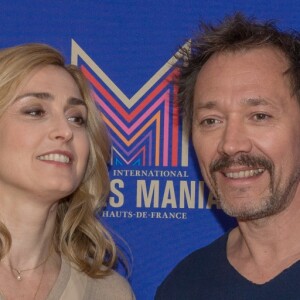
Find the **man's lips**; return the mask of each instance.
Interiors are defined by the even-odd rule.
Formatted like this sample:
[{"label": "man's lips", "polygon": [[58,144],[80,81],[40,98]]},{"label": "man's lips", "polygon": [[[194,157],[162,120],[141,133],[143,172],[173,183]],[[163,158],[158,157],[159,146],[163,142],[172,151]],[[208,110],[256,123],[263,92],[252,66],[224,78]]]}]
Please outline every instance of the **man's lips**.
[{"label": "man's lips", "polygon": [[240,170],[235,170],[237,171],[231,170],[221,171],[221,172],[224,176],[228,178],[235,179],[248,178],[256,176],[264,172],[266,170],[263,168],[252,168],[254,169]]}]

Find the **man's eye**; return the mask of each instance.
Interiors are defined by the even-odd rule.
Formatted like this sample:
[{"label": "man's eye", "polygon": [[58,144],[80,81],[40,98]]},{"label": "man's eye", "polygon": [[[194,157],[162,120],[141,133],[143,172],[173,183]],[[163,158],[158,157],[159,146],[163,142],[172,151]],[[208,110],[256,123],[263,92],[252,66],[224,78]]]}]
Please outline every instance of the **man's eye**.
[{"label": "man's eye", "polygon": [[270,115],[268,115],[264,113],[258,113],[253,116],[254,120],[258,121],[262,121],[270,118]]},{"label": "man's eye", "polygon": [[203,126],[212,126],[220,123],[220,121],[216,119],[212,118],[207,118],[209,119],[206,119],[200,122],[200,125]]}]

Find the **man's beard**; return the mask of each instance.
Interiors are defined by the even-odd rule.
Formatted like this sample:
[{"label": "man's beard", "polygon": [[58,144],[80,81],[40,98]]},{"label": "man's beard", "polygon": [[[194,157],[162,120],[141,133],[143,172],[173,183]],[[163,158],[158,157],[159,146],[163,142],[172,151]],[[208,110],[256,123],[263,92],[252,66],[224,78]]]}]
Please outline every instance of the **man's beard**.
[{"label": "man's beard", "polygon": [[[261,219],[278,213],[284,210],[290,203],[293,197],[300,178],[300,167],[295,168],[295,172],[293,172],[286,181],[282,183],[278,178],[276,183],[275,172],[275,167],[272,161],[262,156],[258,156],[243,154],[238,157],[232,158],[234,157],[223,156],[210,164],[210,172],[212,180],[212,191],[224,212],[229,215],[236,218],[241,221]],[[225,168],[229,168],[233,166],[244,166],[259,170],[261,168],[268,172],[270,176],[269,195],[262,197],[259,204],[255,206],[250,203],[242,208],[238,208],[233,204],[231,205],[224,200],[220,192],[220,189],[217,184],[216,175],[216,171],[221,171]],[[249,201],[253,201],[250,198]]]}]

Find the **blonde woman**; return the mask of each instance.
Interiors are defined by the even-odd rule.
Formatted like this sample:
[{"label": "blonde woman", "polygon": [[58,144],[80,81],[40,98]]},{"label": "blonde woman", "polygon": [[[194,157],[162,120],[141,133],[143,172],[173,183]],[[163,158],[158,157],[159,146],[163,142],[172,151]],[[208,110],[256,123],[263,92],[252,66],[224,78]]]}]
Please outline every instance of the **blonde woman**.
[{"label": "blonde woman", "polygon": [[106,164],[109,159],[109,141],[104,125],[92,100],[88,84],[79,69],[74,66],[66,66],[60,53],[47,45],[35,44],[28,44],[5,49],[0,52],[0,236],[0,299],[56,299],[70,300],[89,299],[135,299],[131,289],[125,279],[112,270],[116,260],[116,247],[110,235],[94,216],[104,206],[109,190],[109,180]]}]

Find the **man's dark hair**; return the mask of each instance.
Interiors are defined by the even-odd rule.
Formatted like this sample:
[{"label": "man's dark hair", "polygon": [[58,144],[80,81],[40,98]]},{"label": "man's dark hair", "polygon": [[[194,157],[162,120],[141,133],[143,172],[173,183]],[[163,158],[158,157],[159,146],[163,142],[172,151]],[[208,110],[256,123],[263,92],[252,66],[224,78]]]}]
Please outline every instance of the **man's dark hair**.
[{"label": "man's dark hair", "polygon": [[285,73],[289,75],[290,79],[292,94],[296,96],[300,104],[300,36],[298,32],[294,31],[290,32],[280,31],[275,25],[274,21],[259,22],[252,18],[248,18],[240,13],[235,13],[233,16],[227,17],[221,22],[215,26],[208,24],[201,24],[199,34],[191,40],[188,47],[183,47],[180,51],[178,65],[179,69],[178,86],[178,104],[181,112],[190,132],[192,123],[193,111],[193,103],[194,89],[197,76],[202,67],[214,53],[227,52],[232,52],[254,48],[265,47],[273,47],[279,49],[285,56],[289,62],[289,66]]}]

